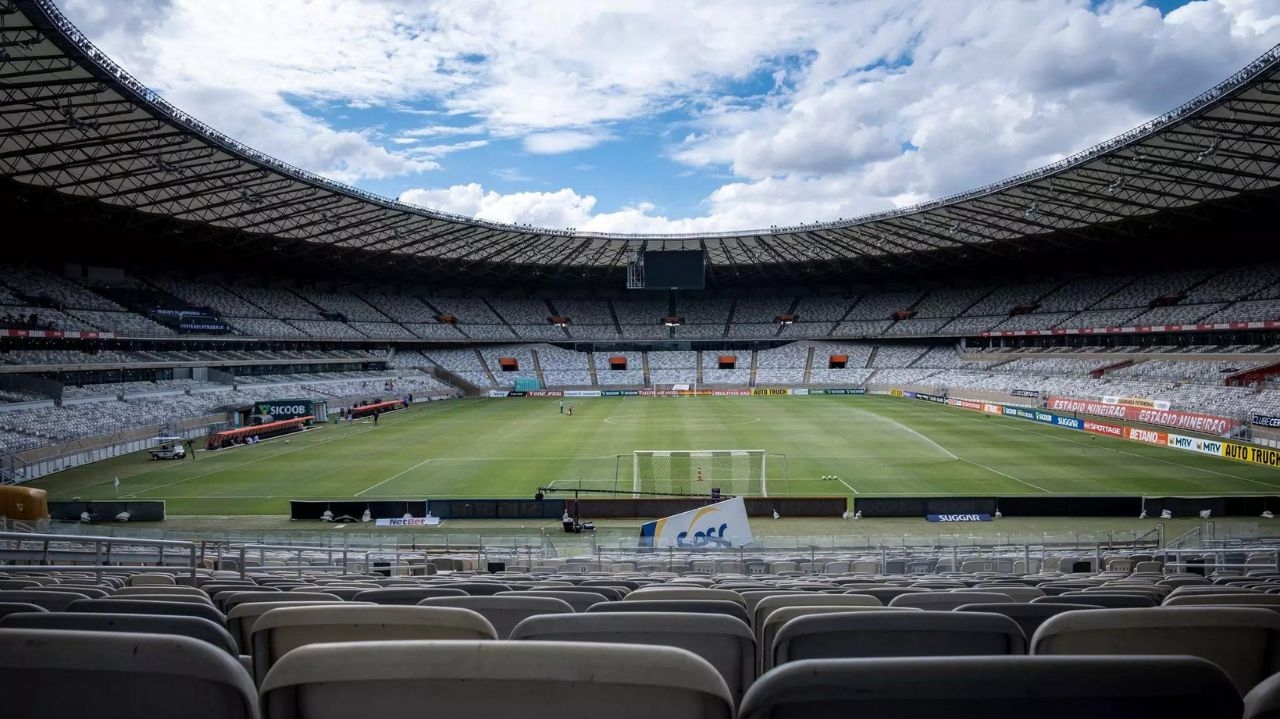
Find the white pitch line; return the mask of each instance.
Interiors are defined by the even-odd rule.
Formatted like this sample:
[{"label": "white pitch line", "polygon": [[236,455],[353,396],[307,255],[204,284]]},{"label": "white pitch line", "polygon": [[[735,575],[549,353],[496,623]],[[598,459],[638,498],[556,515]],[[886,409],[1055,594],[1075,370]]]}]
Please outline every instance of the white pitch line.
[{"label": "white pitch line", "polygon": [[[1124,450],[1084,442],[1059,435],[1055,433],[1034,431],[1030,429],[1004,424],[1007,428],[1032,434],[1051,438],[1091,448],[1114,452],[1151,461],[1236,479],[1255,483],[1275,489],[1280,489],[1280,485],[1270,483],[1241,476],[1154,457],[1138,454]],[[971,419],[975,419],[966,414],[956,414],[955,416]]]},{"label": "white pitch line", "polygon": [[914,429],[883,415],[860,408],[853,408],[858,411],[870,414],[903,430],[918,437],[941,451],[953,460],[961,459],[935,441]]},{"label": "white pitch line", "polygon": [[370,428],[346,434],[336,437],[332,437],[313,443],[278,452],[234,465],[222,467],[172,482],[141,490],[131,494],[125,495],[125,497],[136,497],[141,494],[149,493],[156,490],[241,467],[287,454],[319,446],[331,442],[372,431],[374,431]]},{"label": "white pitch line", "polygon": [[838,480],[841,484],[845,486],[855,495],[861,494],[852,486],[839,477]]},{"label": "white pitch line", "polygon": [[957,458],[962,461],[978,467],[993,473],[1007,478],[1036,489],[1048,494],[1054,494],[1051,491],[1027,481],[1023,480],[980,463],[964,458]]},{"label": "white pitch line", "polygon": [[[371,427],[366,429],[362,429],[335,437],[331,437],[315,442],[261,457],[238,464],[216,469],[176,481],[137,491],[137,492],[125,495],[125,498],[134,497],[152,492],[156,490],[237,468],[290,453],[312,448],[335,441],[372,431],[375,428]],[[458,403],[447,407],[443,409],[422,413],[417,418],[439,414],[464,405]],[[401,418],[392,424],[398,424],[408,420]]]},{"label": "white pitch line", "polygon": [[414,470],[424,465],[433,461],[433,457],[424,460],[373,485],[353,495],[357,497],[362,495]]}]

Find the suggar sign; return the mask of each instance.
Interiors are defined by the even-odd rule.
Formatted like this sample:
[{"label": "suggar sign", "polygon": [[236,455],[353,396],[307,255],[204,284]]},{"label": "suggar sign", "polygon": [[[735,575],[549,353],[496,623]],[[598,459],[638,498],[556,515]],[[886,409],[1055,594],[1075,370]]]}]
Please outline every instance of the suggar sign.
[{"label": "suggar sign", "polygon": [[983,513],[970,513],[968,514],[929,514],[925,516],[928,522],[979,522],[992,521],[992,515]]}]

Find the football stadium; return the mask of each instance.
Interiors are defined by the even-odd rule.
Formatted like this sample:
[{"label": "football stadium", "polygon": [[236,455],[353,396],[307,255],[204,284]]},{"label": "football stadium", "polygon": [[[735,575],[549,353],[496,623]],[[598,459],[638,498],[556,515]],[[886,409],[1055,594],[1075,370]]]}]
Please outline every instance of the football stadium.
[{"label": "football stadium", "polygon": [[[727,20],[728,33],[762,45],[749,72],[721,67],[735,51],[712,38],[724,7],[670,25],[604,9],[587,31],[546,8],[499,5],[482,19],[491,39],[438,4],[351,3],[349,11],[234,5],[235,21],[178,3],[108,12],[90,1],[0,0],[0,571],[0,706],[7,717],[55,717],[73,711],[106,717],[320,718],[417,710],[486,716],[875,717],[1182,716],[1265,719],[1280,710],[1280,234],[1280,11],[1226,0],[1112,3],[1027,0],[987,9],[993,19],[1066,8],[1071,42],[1048,42],[1038,86],[984,95],[1008,68],[965,64],[949,54],[993,38],[934,47],[944,3],[906,3],[867,36],[897,43],[893,22],[922,23],[901,50],[842,47],[844,76],[825,66],[833,47],[806,35],[785,48]],[[917,117],[926,58],[940,67],[928,99],[973,95],[897,137],[884,119],[862,160],[823,155],[814,128],[863,112],[881,82],[894,99],[885,116]],[[639,42],[715,48],[707,67],[640,92],[637,66],[660,76],[664,62],[617,64]],[[546,42],[569,48],[558,80],[544,87],[529,79],[547,52],[503,33],[550,18]],[[1145,75],[1138,61],[1090,64],[1086,50],[1139,19],[1146,29],[1118,43],[1160,59]],[[246,35],[226,67],[175,61],[173,42],[202,58],[222,22]],[[796,8],[774,18],[750,3],[740,13],[782,37],[833,8]],[[492,174],[514,190],[408,189],[425,173],[457,173],[459,183]],[[628,170],[595,173],[603,200],[536,188],[567,185],[616,160]],[[321,63],[308,32],[353,22]],[[303,127],[298,143],[257,143],[274,122]],[[908,162],[906,184],[871,201],[851,179],[896,183]],[[772,138],[732,128],[810,115]],[[528,51],[512,86],[501,86],[502,54]],[[858,93],[801,99],[858,74]],[[774,160],[799,146],[794,172],[750,168]],[[716,204],[759,190],[767,196],[749,211]],[[1117,101],[1115,86],[1149,88],[1145,103]],[[984,13],[945,4],[958,28]],[[639,196],[668,197],[670,220]],[[544,213],[569,196],[580,215]],[[226,70],[236,91],[203,83]],[[424,127],[386,129],[409,115]],[[1224,36],[1211,11],[1234,18]]]}]

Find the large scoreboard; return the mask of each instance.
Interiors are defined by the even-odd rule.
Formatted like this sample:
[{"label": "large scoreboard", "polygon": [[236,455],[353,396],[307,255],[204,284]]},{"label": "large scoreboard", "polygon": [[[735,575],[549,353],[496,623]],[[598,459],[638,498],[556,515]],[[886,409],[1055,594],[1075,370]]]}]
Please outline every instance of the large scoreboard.
[{"label": "large scoreboard", "polygon": [[643,257],[644,279],[644,288],[661,290],[684,289],[705,289],[705,251],[699,250],[659,251],[645,251]]}]

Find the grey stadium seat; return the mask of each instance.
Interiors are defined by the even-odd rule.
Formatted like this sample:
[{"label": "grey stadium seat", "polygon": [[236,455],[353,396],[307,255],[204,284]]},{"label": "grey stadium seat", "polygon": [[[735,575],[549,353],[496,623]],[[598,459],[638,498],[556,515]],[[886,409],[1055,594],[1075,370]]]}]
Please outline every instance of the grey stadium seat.
[{"label": "grey stadium seat", "polygon": [[35,604],[51,612],[64,611],[75,601],[89,599],[88,595],[64,592],[47,591],[40,589],[12,590],[0,590],[0,602],[11,602]]},{"label": "grey stadium seat", "polygon": [[667,718],[732,719],[734,703],[722,678],[708,663],[687,651],[670,647],[550,642],[403,641],[318,645],[299,648],[283,657],[261,684],[265,714],[274,718],[341,719],[367,715],[373,701],[379,715],[509,717],[528,719],[584,719],[606,714],[619,719],[663,717]]},{"label": "grey stadium seat", "polygon": [[149,614],[189,616],[201,617],[219,624],[224,624],[224,617],[220,611],[213,607],[197,603],[184,603],[164,601],[151,601],[140,599],[87,599],[77,600],[67,607],[68,612]]},{"label": "grey stadium seat", "polygon": [[[502,596],[454,596],[423,599],[417,606],[447,607],[464,608],[478,613],[483,616],[492,624],[499,639],[507,639],[516,625],[525,619],[532,616],[574,613],[574,609],[564,601],[550,597],[540,597],[504,595]],[[614,606],[614,603],[600,603],[594,607]]]},{"label": "grey stadium seat", "polygon": [[1162,607],[1149,609],[1108,609],[1060,614],[1044,621],[1032,640],[1032,653],[1052,655],[1079,654],[1181,654],[1201,657],[1217,664],[1233,679],[1242,695],[1267,677],[1280,670],[1280,614],[1266,609],[1227,607]]},{"label": "grey stadium seat", "polygon": [[1035,603],[990,603],[986,604],[969,604],[958,607],[952,611],[965,612],[979,612],[999,614],[1012,618],[1020,627],[1027,638],[1033,637],[1036,630],[1049,618],[1068,611],[1080,611],[1102,608],[1076,604]]},{"label": "grey stadium seat", "polygon": [[382,605],[411,606],[417,605],[423,599],[438,597],[457,596],[468,596],[467,592],[459,588],[448,588],[441,586],[421,587],[395,587],[365,590],[354,595],[353,601],[362,602],[369,602]]},{"label": "grey stadium seat", "polygon": [[504,592],[494,596],[538,596],[558,598],[574,607],[575,612],[586,612],[588,608],[598,603],[610,601],[603,595],[593,592],[585,592],[565,591],[554,589],[540,589]]},{"label": "grey stadium seat", "polygon": [[55,613],[40,613],[12,614],[0,619],[0,628],[125,632],[151,634],[168,634],[193,638],[215,646],[234,657],[238,657],[239,651],[231,634],[223,627],[209,620],[195,617],[129,614]]},{"label": "grey stadium seat", "polygon": [[982,592],[932,592],[920,594],[916,593],[901,595],[891,600],[887,606],[892,608],[911,607],[927,610],[942,611],[949,611],[965,604],[984,602],[992,603],[1009,601],[1009,596],[1005,594]]},{"label": "grey stadium seat", "polygon": [[668,646],[683,648],[706,660],[721,674],[736,703],[755,678],[755,642],[749,629],[740,620],[724,615],[677,613],[587,613],[537,616],[524,620],[512,631],[511,640],[595,642]]},{"label": "grey stadium seat", "polygon": [[258,698],[250,678],[238,661],[226,652],[200,640],[175,635],[26,629],[0,629],[0,696],[4,696],[4,715],[26,719],[60,719],[76,714],[97,719],[161,719],[180,713],[184,719],[257,719]]},{"label": "grey stadium seat", "polygon": [[1046,597],[1032,600],[1032,603],[1050,603],[1059,604],[1070,603],[1083,604],[1108,608],[1148,608],[1157,606],[1158,602],[1150,596],[1139,594],[1128,594],[1093,592],[1069,592],[1058,595]]},{"label": "grey stadium seat", "polygon": [[1026,652],[1026,640],[1019,626],[1010,618],[994,614],[889,610],[804,616],[793,619],[778,631],[773,645],[774,666],[801,659],[834,658],[982,655],[1020,655]]},{"label": "grey stadium seat", "polygon": [[587,609],[587,613],[612,612],[672,612],[722,614],[737,618],[747,625],[751,626],[751,620],[743,604],[736,602],[717,600],[680,599],[662,600],[655,599],[621,602],[596,603]]},{"label": "grey stadium seat", "polygon": [[1244,698],[1245,709],[1243,719],[1280,719],[1280,674],[1275,674],[1254,687]]},{"label": "grey stadium seat", "polygon": [[303,646],[319,643],[341,643],[386,640],[443,639],[492,640],[498,638],[491,624],[482,616],[469,610],[449,607],[408,607],[400,606],[335,604],[274,609],[260,616],[252,628],[251,643],[255,679],[260,683],[274,663],[291,651]]},{"label": "grey stadium seat", "polygon": [[0,604],[0,619],[10,614],[20,613],[41,612],[47,612],[48,610],[38,605],[28,603],[14,602],[4,602]]},{"label": "grey stadium seat", "polygon": [[810,660],[785,664],[759,679],[743,699],[739,719],[936,719],[940,717],[981,717],[985,719],[1082,719],[1088,717],[1195,717],[1199,719],[1238,719],[1242,701],[1228,678],[1211,663],[1192,657],[1020,657],[958,657]]}]

